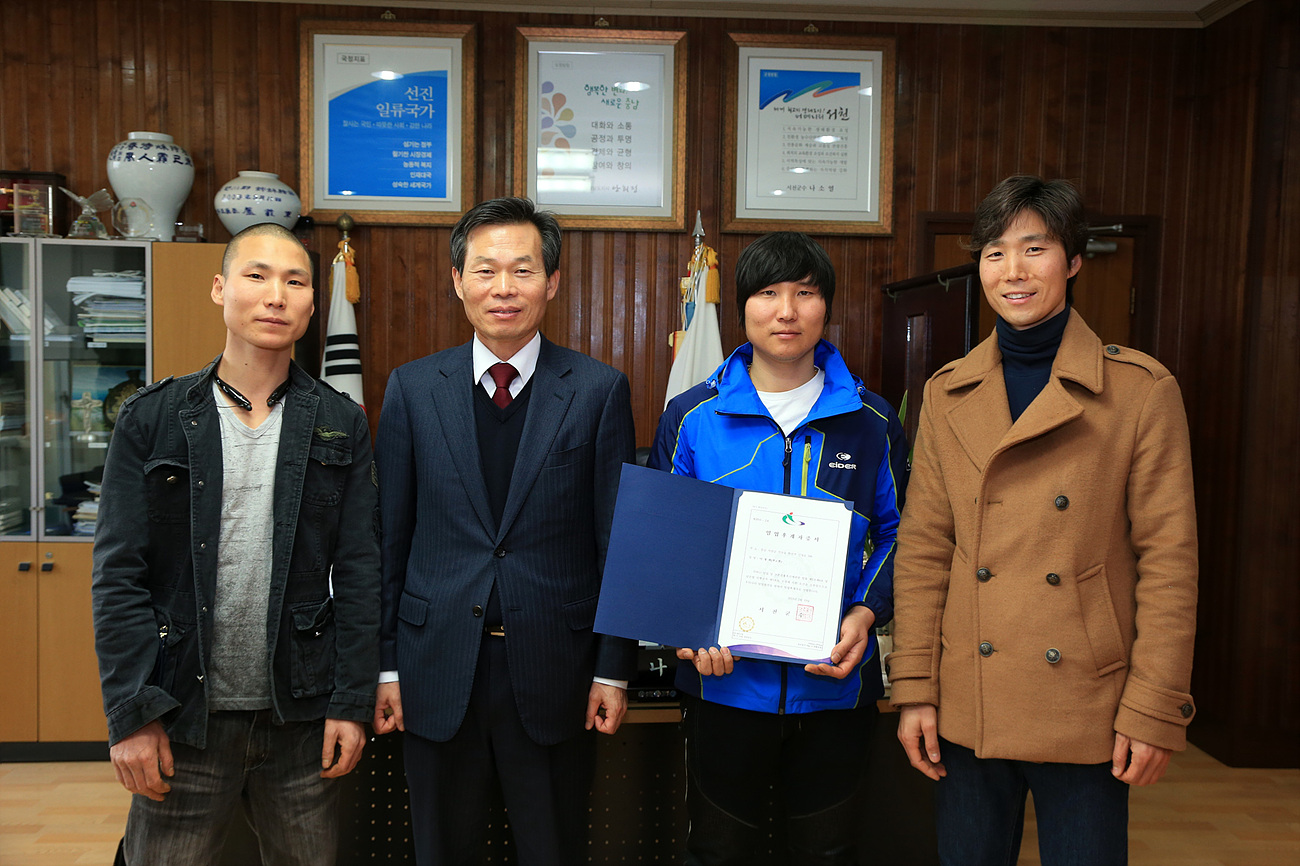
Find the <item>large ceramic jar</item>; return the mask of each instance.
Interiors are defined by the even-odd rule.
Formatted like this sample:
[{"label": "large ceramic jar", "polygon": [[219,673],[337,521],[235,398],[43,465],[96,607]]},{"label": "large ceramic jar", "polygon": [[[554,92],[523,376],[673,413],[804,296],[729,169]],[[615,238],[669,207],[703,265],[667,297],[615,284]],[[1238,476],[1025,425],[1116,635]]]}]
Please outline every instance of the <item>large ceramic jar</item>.
[{"label": "large ceramic jar", "polygon": [[189,154],[168,135],[150,131],[131,131],[126,140],[112,147],[107,162],[107,170],[110,183],[120,202],[134,199],[143,202],[152,214],[152,229],[147,231],[147,235],[167,242],[172,239],[177,217],[193,183],[194,167]]},{"label": "large ceramic jar", "polygon": [[232,235],[252,225],[270,222],[292,229],[298,220],[301,204],[298,195],[274,173],[258,171],[239,171],[238,177],[228,182],[219,189],[214,202],[219,219]]}]

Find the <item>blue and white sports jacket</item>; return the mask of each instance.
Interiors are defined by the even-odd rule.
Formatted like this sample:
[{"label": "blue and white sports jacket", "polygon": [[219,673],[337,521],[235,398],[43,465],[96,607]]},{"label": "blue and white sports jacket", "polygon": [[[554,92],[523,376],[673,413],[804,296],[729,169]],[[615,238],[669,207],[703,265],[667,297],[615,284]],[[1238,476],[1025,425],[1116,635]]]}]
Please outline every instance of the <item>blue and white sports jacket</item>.
[{"label": "blue and white sports jacket", "polygon": [[[825,372],[824,388],[807,417],[790,437],[786,437],[761,401],[747,371],[754,353],[749,342],[736,349],[709,379],[671,400],[660,419],[648,465],[657,469],[738,488],[854,502],[842,614],[855,604],[864,604],[875,612],[878,627],[893,617],[892,588],[895,538],[903,503],[907,448],[904,433],[891,407],[853,376],[835,347],[823,339],[814,350],[815,365]],[[883,693],[879,654],[873,633],[863,663],[844,680],[806,673],[800,664],[737,657],[732,675],[702,677],[687,663],[678,664],[676,687],[704,699],[739,708],[776,713],[798,713],[855,707],[878,699]]]}]

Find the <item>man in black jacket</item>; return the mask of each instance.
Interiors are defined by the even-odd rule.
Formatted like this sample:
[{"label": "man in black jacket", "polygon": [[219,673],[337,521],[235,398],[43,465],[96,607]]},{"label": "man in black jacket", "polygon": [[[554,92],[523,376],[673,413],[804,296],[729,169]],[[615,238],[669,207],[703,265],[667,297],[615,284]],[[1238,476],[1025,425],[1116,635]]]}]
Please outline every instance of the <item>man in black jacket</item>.
[{"label": "man in black jacket", "polygon": [[94,555],[93,597],[96,639],[113,762],[121,783],[134,794],[123,849],[128,863],[207,864],[219,856],[227,821],[242,798],[256,830],[264,864],[333,864],[337,849],[336,779],[352,770],[361,754],[378,672],[379,583],[376,491],[367,421],[359,406],[306,374],[290,360],[294,343],[305,331],[314,308],[310,260],[300,242],[281,226],[263,223],[232,238],[211,292],[228,328],[225,350],[218,360],[200,372],[144,388],[123,406],[107,455]]}]

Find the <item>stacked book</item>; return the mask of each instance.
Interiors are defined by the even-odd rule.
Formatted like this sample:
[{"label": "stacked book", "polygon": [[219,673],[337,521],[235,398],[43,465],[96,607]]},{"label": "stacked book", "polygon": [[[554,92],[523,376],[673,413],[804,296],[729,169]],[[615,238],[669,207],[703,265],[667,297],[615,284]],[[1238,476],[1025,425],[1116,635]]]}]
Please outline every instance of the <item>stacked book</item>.
[{"label": "stacked book", "polygon": [[76,276],[68,279],[67,288],[78,308],[77,320],[89,342],[121,342],[144,343],[146,339],[146,305],[143,275],[138,271],[114,272],[94,271],[92,276]]},{"label": "stacked book", "polygon": [[26,423],[27,409],[26,393],[21,389],[0,390],[0,432],[16,430],[21,430]]},{"label": "stacked book", "polygon": [[[27,337],[30,333],[30,325],[32,314],[30,300],[25,294],[7,286],[0,286],[0,318],[13,336]],[[55,328],[63,323],[57,315],[47,307],[44,313],[45,334],[50,334]]]},{"label": "stacked book", "polygon": [[16,530],[26,530],[26,500],[8,499],[1,499],[0,504],[0,535],[12,534]]},{"label": "stacked book", "polygon": [[72,517],[73,530],[72,535],[94,537],[99,506],[99,499],[101,491],[101,484],[93,482],[85,482],[92,498],[80,502]]}]

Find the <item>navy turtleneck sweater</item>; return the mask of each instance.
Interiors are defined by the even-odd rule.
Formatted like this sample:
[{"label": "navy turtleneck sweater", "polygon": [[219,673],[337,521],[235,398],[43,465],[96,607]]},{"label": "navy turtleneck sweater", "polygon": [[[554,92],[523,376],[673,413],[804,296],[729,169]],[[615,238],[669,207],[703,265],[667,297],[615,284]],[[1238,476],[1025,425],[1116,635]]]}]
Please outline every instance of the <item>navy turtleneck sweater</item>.
[{"label": "navy turtleneck sweater", "polygon": [[1046,385],[1070,314],[1068,303],[1062,312],[1045,321],[1024,330],[1016,330],[1000,317],[996,323],[998,345],[1003,357],[1003,371],[1011,417],[1014,423]]}]

